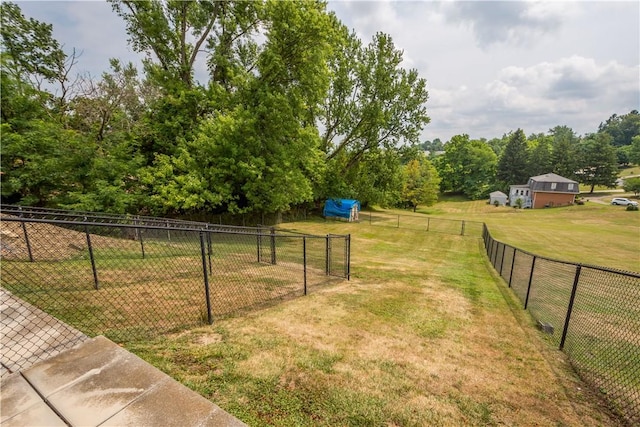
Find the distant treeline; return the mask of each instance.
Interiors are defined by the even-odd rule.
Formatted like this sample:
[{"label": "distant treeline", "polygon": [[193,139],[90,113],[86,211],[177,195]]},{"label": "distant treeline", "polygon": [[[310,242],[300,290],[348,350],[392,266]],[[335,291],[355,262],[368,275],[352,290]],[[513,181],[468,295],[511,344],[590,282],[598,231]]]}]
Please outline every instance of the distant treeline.
[{"label": "distant treeline", "polygon": [[[110,69],[97,78],[77,74],[74,69],[82,59],[74,50],[66,50],[52,37],[52,26],[24,16],[17,4],[2,2],[1,103],[1,143],[2,202],[108,212],[177,215],[201,212],[220,213],[278,213],[299,206],[317,206],[328,197],[356,198],[364,204],[415,207],[435,203],[439,191],[463,193],[473,198],[483,197],[499,185],[517,182],[536,172],[555,172],[571,177],[578,173],[582,182],[609,185],[618,164],[638,163],[640,123],[637,111],[608,119],[594,135],[578,137],[568,128],[559,126],[546,135],[525,136],[521,130],[490,141],[474,141],[461,134],[442,146],[419,142],[420,131],[428,124],[426,81],[414,70],[401,67],[403,56],[388,34],[378,33],[368,43],[361,40],[318,1],[278,1],[160,2],[110,0],[113,10],[125,21],[131,47],[146,57],[141,70],[112,58]],[[443,148],[445,155],[429,158],[422,149]],[[195,69],[208,69],[205,81],[195,79]]]}]

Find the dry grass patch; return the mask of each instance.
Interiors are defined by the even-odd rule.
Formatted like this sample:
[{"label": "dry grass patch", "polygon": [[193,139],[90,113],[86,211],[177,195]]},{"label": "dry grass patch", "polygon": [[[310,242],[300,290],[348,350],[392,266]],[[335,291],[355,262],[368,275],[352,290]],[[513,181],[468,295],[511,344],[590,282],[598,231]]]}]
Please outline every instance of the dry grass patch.
[{"label": "dry grass patch", "polygon": [[[487,267],[477,240],[441,235],[377,229],[375,242],[353,234],[352,282],[338,284],[308,296],[238,318],[225,319],[208,328],[199,328],[183,335],[133,347],[134,351],[253,426],[270,425],[334,426],[339,425],[421,426],[428,425],[493,425],[582,426],[617,425],[597,399],[573,391],[582,386],[565,364],[562,353],[548,350],[528,318],[520,312]],[[372,229],[358,224],[299,224],[309,232],[343,232],[360,228],[367,233]],[[201,336],[223,337],[203,345]]]}]

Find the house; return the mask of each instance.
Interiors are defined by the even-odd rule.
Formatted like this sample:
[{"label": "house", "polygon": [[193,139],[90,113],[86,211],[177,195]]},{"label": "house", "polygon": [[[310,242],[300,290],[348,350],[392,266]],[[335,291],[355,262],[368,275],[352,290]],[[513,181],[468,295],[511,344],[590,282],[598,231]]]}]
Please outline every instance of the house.
[{"label": "house", "polygon": [[528,184],[524,185],[510,185],[509,196],[510,206],[516,206],[520,203],[522,208],[534,208],[553,207],[571,205],[575,202],[575,197],[579,192],[579,186],[577,182],[552,173],[541,175],[529,178]]},{"label": "house", "polygon": [[504,206],[506,205],[508,200],[508,196],[504,193],[500,191],[495,191],[491,193],[490,194],[490,204],[495,205]]}]

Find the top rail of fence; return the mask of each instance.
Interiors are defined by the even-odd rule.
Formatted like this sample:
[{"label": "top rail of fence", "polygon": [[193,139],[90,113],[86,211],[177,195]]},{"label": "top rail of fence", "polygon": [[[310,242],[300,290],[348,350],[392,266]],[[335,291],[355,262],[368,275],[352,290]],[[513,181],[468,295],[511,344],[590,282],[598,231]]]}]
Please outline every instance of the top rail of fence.
[{"label": "top rail of fence", "polygon": [[[11,205],[1,205],[0,212],[3,216],[1,220],[14,221],[43,222],[54,223],[62,225],[91,226],[100,225],[109,225],[124,228],[171,229],[189,232],[205,231],[216,233],[262,235],[266,233],[271,233],[277,236],[295,236],[311,238],[327,238],[323,235],[312,235],[269,226],[258,225],[254,227],[230,225],[144,216],[111,214],[90,212]],[[333,235],[330,237],[344,237],[347,235]]]}]

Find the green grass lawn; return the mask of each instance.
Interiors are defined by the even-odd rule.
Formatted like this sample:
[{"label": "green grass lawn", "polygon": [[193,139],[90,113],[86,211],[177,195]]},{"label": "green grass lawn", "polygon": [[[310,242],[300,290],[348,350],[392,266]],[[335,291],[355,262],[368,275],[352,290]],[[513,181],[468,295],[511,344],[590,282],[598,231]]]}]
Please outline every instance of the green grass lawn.
[{"label": "green grass lawn", "polygon": [[352,233],[352,280],[246,316],[219,320],[211,327],[202,327],[151,341],[129,345],[134,352],[252,426],[312,426],[537,425],[618,425],[570,371],[561,353],[548,348],[532,327],[532,323],[490,269],[478,239],[440,233],[426,233],[408,229],[321,221],[287,224],[285,227],[316,234]]},{"label": "green grass lawn", "polygon": [[[564,355],[546,344],[545,338],[533,328],[533,321],[488,264],[480,238],[373,224],[316,220],[286,224],[282,227],[319,235],[352,233],[351,279],[315,289],[308,297],[287,300],[278,305],[234,317],[217,317],[213,326],[196,327],[124,342],[126,347],[252,426],[537,425],[597,426],[619,424],[572,371]],[[638,271],[640,216],[623,208],[600,204],[541,210],[519,210],[489,206],[485,201],[472,202],[449,198],[416,214],[393,210],[419,223],[427,214],[435,218],[486,222],[495,238],[532,252],[554,258]],[[166,313],[179,301],[160,285],[187,292],[176,313],[195,308],[193,319],[202,319],[202,308],[188,298],[202,293],[201,285],[190,289],[186,280],[201,269],[198,247],[191,242],[173,243],[166,247],[149,241],[145,260],[138,245],[128,243],[102,249],[111,255],[122,254],[107,263],[100,261],[100,246],[96,249],[100,271],[102,289],[94,291],[86,257],[78,257],[75,248],[64,261],[88,288],[75,290],[81,298],[111,293],[131,302],[118,312],[102,313],[101,298],[88,299],[82,317],[94,310],[116,320],[126,318],[149,301],[161,302]],[[214,252],[231,259],[227,274],[238,276],[237,288],[250,284],[263,293],[286,291],[285,270],[270,272],[275,266],[256,265],[256,237],[246,243],[251,249],[246,271],[239,272],[236,252],[244,252],[237,243],[214,244]],[[52,261],[29,270],[55,284],[67,281]],[[288,243],[279,246],[278,265],[293,261],[294,246]],[[161,265],[170,265],[185,278],[162,275]],[[124,274],[130,266],[146,265],[135,274]],[[151,288],[144,284],[151,279],[160,284]],[[234,302],[222,299],[224,309]]]},{"label": "green grass lawn", "polygon": [[[624,207],[590,202],[582,206],[578,205],[567,207],[531,210],[521,210],[508,207],[497,207],[487,204],[485,200],[470,201],[459,198],[447,198],[433,207],[418,209],[421,214],[435,217],[481,221],[486,223],[494,238],[508,244],[539,255],[565,261],[589,264],[632,271],[640,273],[640,211],[626,211]],[[407,211],[393,211],[408,215],[412,214]]]}]

